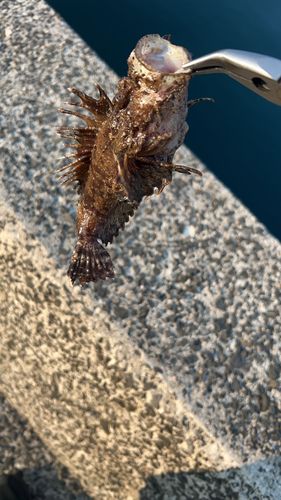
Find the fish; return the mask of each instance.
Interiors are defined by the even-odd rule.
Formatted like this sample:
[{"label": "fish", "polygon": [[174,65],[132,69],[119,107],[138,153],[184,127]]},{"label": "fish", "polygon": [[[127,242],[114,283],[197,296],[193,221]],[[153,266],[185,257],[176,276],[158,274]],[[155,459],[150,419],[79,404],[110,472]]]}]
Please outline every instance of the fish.
[{"label": "fish", "polygon": [[158,33],[141,37],[128,59],[128,75],[119,80],[115,96],[111,100],[100,86],[96,84],[100,97],[96,99],[74,88],[67,89],[81,100],[66,102],[71,107],[82,108],[88,111],[87,115],[68,109],[60,109],[59,111],[82,119],[86,126],[59,127],[57,131],[61,137],[75,142],[65,144],[76,150],[74,154],[64,156],[71,159],[71,163],[60,169],[62,183],[67,186],[73,183],[73,188],[79,196],[76,220],[76,231],[77,239],[67,273],[73,285],[77,281],[82,284],[115,278],[114,265],[106,247],[112,243],[138,208],[141,202],[155,193],[160,194],[172,180],[173,172],[202,175],[199,170],[186,166],[173,164],[173,158],[176,151],[182,144],[188,129],[186,119],[189,107],[195,103],[210,98],[203,98],[188,102],[188,87],[191,76],[182,69],[182,65],[190,61],[191,56],[187,49],[171,44],[170,35],[161,37]]}]

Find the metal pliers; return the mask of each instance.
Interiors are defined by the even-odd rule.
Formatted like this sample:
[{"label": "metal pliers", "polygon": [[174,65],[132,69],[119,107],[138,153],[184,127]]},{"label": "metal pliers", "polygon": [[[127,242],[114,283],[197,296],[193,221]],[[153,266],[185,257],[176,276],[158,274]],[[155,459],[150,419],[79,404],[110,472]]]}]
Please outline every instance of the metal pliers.
[{"label": "metal pliers", "polygon": [[228,49],[224,49],[201,57],[183,65],[183,68],[186,72],[190,72],[192,76],[200,74],[217,73],[225,73],[262,97],[275,104],[281,106],[281,60],[268,56],[255,53],[238,50]]}]

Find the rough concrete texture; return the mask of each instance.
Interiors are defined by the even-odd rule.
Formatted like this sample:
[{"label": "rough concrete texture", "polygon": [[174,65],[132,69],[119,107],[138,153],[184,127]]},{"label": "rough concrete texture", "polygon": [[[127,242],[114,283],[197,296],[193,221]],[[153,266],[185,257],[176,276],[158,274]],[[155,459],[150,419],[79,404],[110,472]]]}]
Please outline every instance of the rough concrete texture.
[{"label": "rough concrete texture", "polygon": [[4,397],[0,395],[0,481],[1,479],[1,473],[7,474],[13,474],[19,471],[24,471],[24,477],[25,481],[28,485],[29,492],[32,500],[90,500],[90,497],[85,494],[77,481],[69,475],[68,470],[56,460],[43,443],[26,420],[20,417],[17,411],[12,408]]},{"label": "rough concrete texture", "polygon": [[[55,126],[68,121],[56,111],[68,97],[67,87],[73,86],[95,96],[94,82],[99,83],[112,97],[118,78],[43,1],[1,1],[1,139],[1,224],[0,263],[1,269],[0,390],[6,399],[0,400],[3,414],[1,459],[3,471],[24,468],[26,479],[37,498],[87,498],[86,494],[96,499],[275,499],[281,497],[280,457],[280,350],[281,246],[230,192],[184,147],[179,152],[178,161],[201,168],[204,179],[186,178],[178,174],[164,193],[145,202],[110,249],[116,266],[116,280],[83,288],[71,287],[65,273],[75,240],[74,231],[76,195],[60,186],[55,170],[65,150],[55,132]],[[70,485],[74,477],[84,489],[75,493]],[[187,119],[191,127],[194,108]]]}]

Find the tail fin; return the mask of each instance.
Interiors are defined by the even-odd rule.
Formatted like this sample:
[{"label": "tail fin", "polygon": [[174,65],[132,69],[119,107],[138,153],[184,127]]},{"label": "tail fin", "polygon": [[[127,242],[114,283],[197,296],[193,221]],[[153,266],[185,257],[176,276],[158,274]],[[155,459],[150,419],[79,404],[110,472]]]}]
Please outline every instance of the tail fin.
[{"label": "tail fin", "polygon": [[82,286],[82,282],[87,284],[91,281],[96,282],[99,280],[104,280],[107,278],[113,278],[115,277],[113,264],[110,255],[100,243],[96,240],[91,240],[91,241],[80,238],[79,237],[71,258],[67,274],[70,278],[73,285],[77,278]]}]

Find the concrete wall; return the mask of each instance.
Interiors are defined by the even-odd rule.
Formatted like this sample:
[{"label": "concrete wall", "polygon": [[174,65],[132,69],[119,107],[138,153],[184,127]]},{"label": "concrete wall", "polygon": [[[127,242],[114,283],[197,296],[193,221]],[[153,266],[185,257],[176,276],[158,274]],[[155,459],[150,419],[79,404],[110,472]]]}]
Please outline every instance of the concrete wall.
[{"label": "concrete wall", "polygon": [[3,422],[0,433],[3,437],[3,471],[24,467],[27,480],[39,498],[74,498],[75,494],[59,489],[52,463],[66,476],[76,478],[86,493],[76,490],[76,496],[87,494],[96,499],[169,499],[173,498],[274,499],[281,495],[280,460],[280,350],[281,246],[243,205],[183,146],[176,160],[203,170],[203,179],[177,175],[161,196],[153,197],[142,205],[134,218],[110,248],[116,267],[116,280],[83,288],[71,286],[65,274],[74,243],[74,225],[77,197],[72,191],[61,187],[56,172],[65,149],[55,133],[55,126],[67,123],[67,117],[60,118],[57,108],[68,98],[67,87],[72,86],[94,95],[94,82],[99,83],[112,97],[118,78],[43,1],[23,1],[14,2],[1,1],[1,98],[0,105],[1,127],[1,225],[0,262],[1,270],[0,385]]}]

